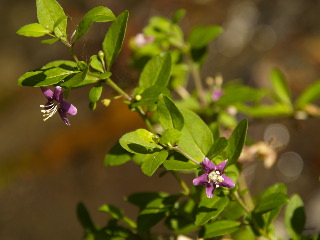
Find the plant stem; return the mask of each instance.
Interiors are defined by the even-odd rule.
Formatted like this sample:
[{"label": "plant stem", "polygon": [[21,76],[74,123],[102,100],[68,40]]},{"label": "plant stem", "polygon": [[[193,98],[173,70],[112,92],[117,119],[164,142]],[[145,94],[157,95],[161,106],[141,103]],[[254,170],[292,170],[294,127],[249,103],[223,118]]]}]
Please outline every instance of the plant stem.
[{"label": "plant stem", "polygon": [[232,195],[242,208],[249,214],[251,213],[250,209],[247,207],[240,197],[238,191],[234,191],[233,190]]},{"label": "plant stem", "polygon": [[175,147],[167,147],[171,150],[175,150],[174,151],[178,152],[184,156],[188,159],[199,165],[200,165],[200,162],[196,160],[189,155],[185,152],[178,146],[173,146]]},{"label": "plant stem", "polygon": [[137,112],[142,119],[143,119],[147,126],[149,130],[153,133],[155,133],[155,131],[149,119],[148,119],[146,114],[140,106],[136,107]]},{"label": "plant stem", "polygon": [[205,95],[202,84],[200,73],[198,67],[195,62],[194,63],[190,55],[190,54],[191,53],[187,54],[187,61],[190,68],[191,73],[195,84],[195,86],[197,90],[200,103],[202,106],[206,106],[207,104],[205,99]]},{"label": "plant stem", "polygon": [[186,195],[189,195],[190,191],[190,190],[187,185],[181,178],[176,171],[170,171],[174,177],[178,182],[184,191],[185,196]]},{"label": "plant stem", "polygon": [[[241,172],[239,175],[238,182],[240,192],[241,191],[248,189],[248,188],[245,177],[244,176]],[[247,206],[251,209],[255,208],[254,207],[253,201],[250,193],[248,191],[243,197],[244,201],[246,205]]]},{"label": "plant stem", "polygon": [[126,100],[131,101],[132,101],[132,98],[126,93],[115,83],[109,78],[107,80],[106,78],[106,83],[112,87],[116,92],[123,96]]},{"label": "plant stem", "polygon": [[[131,102],[132,100],[132,98],[126,93],[114,82],[109,78],[107,79],[106,80],[107,84],[110,86],[118,93],[127,100]],[[146,114],[140,106],[139,106],[135,108],[140,117],[143,119],[146,124],[148,128],[151,132],[155,133],[155,131],[149,119],[148,119]]]}]

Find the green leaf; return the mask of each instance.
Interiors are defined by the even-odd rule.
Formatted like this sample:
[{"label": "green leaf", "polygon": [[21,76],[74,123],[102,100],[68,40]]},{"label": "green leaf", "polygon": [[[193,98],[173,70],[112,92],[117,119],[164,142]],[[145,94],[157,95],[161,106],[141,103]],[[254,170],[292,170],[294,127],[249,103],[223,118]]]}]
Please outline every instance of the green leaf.
[{"label": "green leaf", "polygon": [[103,205],[99,208],[99,211],[104,212],[110,214],[112,218],[117,219],[122,219],[124,217],[123,210],[120,209],[112,205],[105,204]]},{"label": "green leaf", "polygon": [[120,52],[122,47],[126,31],[127,23],[129,15],[129,12],[126,10],[118,16],[114,22],[111,25],[103,41],[102,47],[105,54],[105,57],[107,66],[107,70],[109,71],[116,58]]},{"label": "green leaf", "polygon": [[81,85],[82,85],[86,78],[88,72],[89,66],[90,65],[86,65],[84,70],[83,71],[76,74],[72,77],[68,79],[64,79],[66,80],[62,83],[61,82],[61,86],[68,88],[75,88],[80,86]]},{"label": "green leaf", "polygon": [[273,88],[274,91],[279,101],[289,106],[291,106],[291,96],[287,85],[286,80],[282,72],[278,69],[273,69],[271,73],[271,81]]},{"label": "green leaf", "polygon": [[174,13],[172,17],[172,23],[176,24],[180,22],[183,17],[185,16],[186,12],[186,10],[184,9],[180,9],[175,12]]},{"label": "green leaf", "polygon": [[161,94],[159,97],[157,105],[157,110],[159,118],[159,122],[160,122],[164,129],[169,129],[171,128],[176,129],[180,131],[183,128],[184,124],[184,119],[181,113],[177,107],[175,105],[172,100],[165,95]]},{"label": "green leaf", "polygon": [[165,217],[167,213],[170,213],[173,206],[178,199],[180,195],[175,195],[169,196],[171,195],[163,197],[157,198],[156,198],[148,202],[144,208],[140,211],[137,222],[138,226],[138,231],[146,231],[150,229],[153,226],[160,221]]},{"label": "green leaf", "polygon": [[104,212],[110,214],[112,218],[118,220],[122,220],[126,222],[130,227],[135,228],[136,228],[136,224],[130,219],[125,216],[122,209],[119,208],[112,205],[104,204],[99,209],[99,211]]},{"label": "green leaf", "polygon": [[126,197],[126,200],[132,204],[140,208],[140,210],[144,209],[149,203],[156,199],[160,198],[164,198],[168,196],[170,196],[166,193],[160,192],[137,192],[139,193],[134,193]]},{"label": "green leaf", "polygon": [[40,37],[45,35],[51,32],[50,31],[50,30],[44,27],[38,23],[31,23],[33,24],[29,24],[22,27],[16,32],[17,34],[29,37]]},{"label": "green leaf", "polygon": [[276,103],[272,105],[263,105],[249,106],[241,104],[236,105],[237,110],[242,113],[249,115],[249,116],[257,118],[272,117],[287,116],[292,114],[292,108],[289,106],[285,104],[281,103]]},{"label": "green leaf", "polygon": [[166,151],[162,151],[147,155],[143,162],[141,166],[141,169],[143,173],[151,177],[158,168],[166,159],[168,156],[168,152]]},{"label": "green leaf", "polygon": [[226,234],[229,234],[239,229],[240,227],[240,222],[231,220],[220,220],[212,223],[206,224],[202,232],[201,230],[199,236],[205,239],[210,238],[211,238]]},{"label": "green leaf", "polygon": [[140,76],[139,83],[139,89],[142,90],[149,88],[151,86],[166,87],[168,84],[170,77],[172,64],[171,60],[171,56],[170,53],[166,52],[155,56],[151,59],[148,62],[143,69],[143,70]]},{"label": "green leaf", "polygon": [[228,142],[229,142],[228,146],[226,149],[226,156],[229,160],[228,163],[229,165],[237,163],[236,162],[240,155],[245,142],[247,133],[248,125],[248,121],[247,119],[243,119],[237,126],[234,130]]},{"label": "green leaf", "polygon": [[181,137],[181,132],[176,129],[170,128],[163,132],[159,142],[160,142],[160,144],[167,146],[172,146],[170,147],[177,145]]},{"label": "green leaf", "polygon": [[139,130],[141,130],[148,131],[144,129],[138,129],[138,130],[131,132],[128,133],[122,136],[119,141],[121,146],[128,151],[132,153],[150,154],[155,152],[159,152],[160,151],[162,147],[161,147],[151,140],[150,141],[146,140],[148,136],[142,136],[140,132],[140,136],[139,134]]},{"label": "green leaf", "polygon": [[228,142],[226,138],[222,137],[221,137],[217,139],[211,147],[206,155],[208,157],[206,158],[212,159],[216,156],[220,154],[228,145]]},{"label": "green leaf", "polygon": [[131,160],[132,156],[133,155],[129,153],[123,148],[122,147],[119,142],[114,146],[113,146],[104,159],[104,165],[107,166],[114,166],[121,165]]},{"label": "green leaf", "polygon": [[254,214],[261,214],[265,213],[270,212],[284,205],[288,202],[288,198],[287,198],[286,194],[281,194],[283,193],[277,194],[279,193],[275,193],[267,196],[259,201],[254,210]]},{"label": "green leaf", "polygon": [[188,41],[192,48],[197,48],[197,49],[205,47],[207,45],[214,39],[219,35],[222,33],[222,28],[219,26],[213,25],[209,25],[211,26],[198,26],[192,29],[188,38]]},{"label": "green leaf", "polygon": [[77,63],[73,61],[67,60],[58,60],[50,62],[49,63],[42,67],[42,69],[47,69],[55,67],[57,67],[72,71],[77,71],[78,69]]},{"label": "green leaf", "polygon": [[[280,184],[276,184],[270,187],[263,193],[262,197],[264,197],[268,195],[269,194],[276,193],[280,193],[286,195],[287,195],[287,188],[285,184],[279,183]],[[270,226],[280,213],[282,208],[282,205],[278,207],[267,213],[263,214],[263,216],[265,220],[265,226]]]},{"label": "green leaf", "polygon": [[89,92],[89,98],[90,102],[98,102],[101,96],[103,88],[102,84],[99,83],[99,84],[91,88]]},{"label": "green leaf", "polygon": [[75,73],[75,71],[71,71],[63,68],[57,67],[53,67],[51,68],[43,68],[36,70],[31,71],[24,74],[18,79],[18,85],[23,86],[34,86],[32,87],[48,86],[59,83],[61,81],[68,76]]},{"label": "green leaf", "polygon": [[104,72],[103,66],[98,56],[96,55],[92,55],[94,56],[91,56],[90,66],[94,69],[102,73]]},{"label": "green leaf", "polygon": [[168,161],[164,161],[163,166],[168,170],[189,170],[196,169],[200,166],[191,162],[186,162],[178,160],[166,160]]},{"label": "green leaf", "polygon": [[156,104],[160,95],[162,94],[167,96],[171,97],[171,94],[167,87],[163,87],[155,86],[151,86],[143,91],[141,95],[140,94],[141,98],[139,101],[135,102],[131,105],[132,107],[143,106],[152,106]]},{"label": "green leaf", "polygon": [[59,38],[49,38],[51,39],[46,39],[41,41],[41,43],[46,44],[52,44],[60,40]]},{"label": "green leaf", "polygon": [[225,107],[226,106],[234,105],[237,103],[241,103],[243,104],[247,102],[259,102],[263,97],[267,95],[267,94],[266,90],[262,89],[257,89],[250,87],[242,85],[237,84],[233,84],[228,86],[223,89],[223,94],[216,103],[217,105]]},{"label": "green leaf", "polygon": [[222,212],[224,208],[228,205],[229,201],[228,197],[224,197],[216,196],[216,195],[212,198],[207,198],[205,191],[203,191],[199,205],[197,210],[195,223],[198,227],[206,223],[210,220],[216,218]]},{"label": "green leaf", "polygon": [[99,79],[109,79],[107,78],[111,77],[112,73],[110,72],[105,72],[99,75]]},{"label": "green leaf", "polygon": [[38,0],[36,1],[37,11],[37,15],[39,23],[44,27],[55,33],[55,35],[59,38],[63,37],[62,38],[66,39],[67,37],[66,31],[67,23],[67,17],[64,12],[63,8],[60,5],[56,0]]},{"label": "green leaf", "polygon": [[87,33],[93,22],[106,22],[115,20],[115,16],[109,8],[103,6],[99,6],[92,9],[88,12],[86,14],[81,20],[77,28],[76,33],[72,41],[74,43],[80,38]]},{"label": "green leaf", "polygon": [[288,202],[288,198],[286,194],[279,192],[275,193],[271,193],[263,196],[258,202],[254,210],[255,215],[256,214],[259,214],[269,212],[277,208],[282,206]]},{"label": "green leaf", "polygon": [[184,120],[184,126],[181,131],[182,135],[178,146],[185,152],[197,160],[201,161],[204,159],[205,155],[209,150],[213,143],[213,138],[212,133],[210,129],[204,121],[196,114],[190,110],[181,108],[180,111],[182,113]]},{"label": "green leaf", "polygon": [[285,212],[285,222],[287,230],[289,234],[294,240],[299,239],[301,234],[304,229],[306,218],[303,201],[299,195],[295,194],[290,198],[290,199]]},{"label": "green leaf", "polygon": [[299,109],[301,109],[306,105],[313,102],[318,99],[320,98],[320,80],[318,80],[306,88],[298,98],[295,103],[296,107]]},{"label": "green leaf", "polygon": [[84,204],[82,203],[78,203],[76,211],[77,211],[77,216],[79,221],[84,229],[93,232],[96,230],[94,225],[86,208]]}]

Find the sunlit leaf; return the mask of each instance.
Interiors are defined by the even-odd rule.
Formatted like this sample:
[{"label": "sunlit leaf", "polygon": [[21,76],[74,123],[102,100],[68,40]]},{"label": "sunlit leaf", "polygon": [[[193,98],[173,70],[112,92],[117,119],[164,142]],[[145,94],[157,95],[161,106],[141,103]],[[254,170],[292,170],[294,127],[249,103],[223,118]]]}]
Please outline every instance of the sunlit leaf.
[{"label": "sunlit leaf", "polygon": [[120,52],[122,47],[126,31],[127,23],[129,15],[129,13],[126,9],[126,11],[122,12],[111,25],[108,30],[107,34],[105,36],[102,46],[105,56],[107,66],[107,70],[109,71],[116,58]]},{"label": "sunlit leaf", "polygon": [[74,37],[72,42],[74,43],[75,42],[85,34],[87,33],[93,22],[106,22],[115,20],[115,16],[109,8],[103,6],[99,6],[92,9],[88,12],[86,14],[81,20],[78,26]]}]

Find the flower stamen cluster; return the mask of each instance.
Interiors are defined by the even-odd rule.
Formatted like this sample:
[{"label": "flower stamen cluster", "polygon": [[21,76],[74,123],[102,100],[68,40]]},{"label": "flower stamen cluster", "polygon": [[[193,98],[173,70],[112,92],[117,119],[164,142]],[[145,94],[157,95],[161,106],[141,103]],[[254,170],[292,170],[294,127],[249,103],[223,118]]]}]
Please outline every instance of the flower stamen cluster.
[{"label": "flower stamen cluster", "polygon": [[222,186],[222,187],[233,188],[235,185],[232,179],[225,175],[223,172],[228,160],[226,160],[216,165],[213,163],[207,158],[206,158],[200,163],[201,165],[204,173],[198,177],[193,180],[193,184],[196,185],[205,185],[206,187],[206,194],[208,198],[212,198],[215,188]]},{"label": "flower stamen cluster", "polygon": [[46,104],[42,105],[40,105],[40,108],[42,108],[41,112],[43,113],[44,122],[45,121],[52,117],[56,112],[58,112],[63,121],[68,125],[70,125],[69,121],[67,117],[67,114],[71,115],[75,115],[77,112],[77,108],[75,107],[71,104],[65,101],[64,100],[63,96],[62,89],[59,85],[52,91],[45,87],[41,87],[41,89],[44,95],[47,99],[48,100]]}]

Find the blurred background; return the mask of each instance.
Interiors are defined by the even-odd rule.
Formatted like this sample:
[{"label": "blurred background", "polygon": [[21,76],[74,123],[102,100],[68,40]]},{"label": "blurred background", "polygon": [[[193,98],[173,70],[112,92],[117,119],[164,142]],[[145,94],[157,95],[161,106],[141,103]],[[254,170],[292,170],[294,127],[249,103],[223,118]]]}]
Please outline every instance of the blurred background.
[{"label": "blurred background", "polygon": [[[0,0],[1,37],[0,42],[0,66],[1,70],[0,89],[0,239],[8,240],[63,239],[81,239],[82,231],[75,214],[76,204],[80,201],[86,204],[96,224],[104,224],[106,216],[96,210],[105,202],[124,207],[131,217],[136,216],[136,209],[124,201],[124,196],[137,191],[156,191],[176,192],[179,188],[170,176],[163,178],[143,176],[138,166],[130,162],[120,167],[104,168],[103,163],[104,155],[123,133],[144,126],[137,114],[130,112],[121,100],[113,101],[108,108],[101,105],[92,113],[88,108],[88,88],[73,91],[67,100],[78,108],[78,114],[69,118],[71,126],[66,126],[57,115],[43,123],[39,105],[46,102],[39,88],[17,87],[17,80],[24,72],[40,67],[53,60],[70,59],[67,49],[61,44],[47,45],[41,44],[39,39],[19,36],[15,32],[22,26],[36,21],[35,0],[20,0],[8,1]],[[280,68],[287,77],[293,96],[297,96],[304,88],[320,77],[320,1],[311,0],[149,0],[59,0],[69,18],[70,34],[85,13],[93,7],[101,5],[107,6],[117,15],[127,9],[131,12],[124,47],[113,69],[113,79],[129,91],[137,82],[137,72],[129,66],[130,50],[128,46],[129,39],[139,33],[153,14],[170,18],[175,9],[186,8],[187,14],[181,24],[186,34],[195,25],[219,24],[224,28],[224,33],[210,45],[210,54],[202,72],[203,78],[221,73],[226,82],[237,78],[251,86],[269,88],[269,72],[274,67]],[[308,232],[313,233],[320,230],[320,187],[319,183],[320,167],[320,119],[297,120],[293,119],[267,119],[248,126],[249,134],[255,141],[267,141],[271,136],[281,140],[282,147],[278,153],[277,161],[273,167],[266,171],[261,162],[247,165],[246,174],[253,194],[259,194],[263,188],[277,182],[287,183],[289,194],[300,193],[306,205]],[[76,51],[81,60],[88,60],[89,56],[99,51],[108,24],[94,24],[88,35],[79,41]],[[103,96],[109,97],[115,94],[105,89]],[[191,184],[193,176],[185,175],[186,180]],[[286,236],[282,229],[279,222],[279,233]]]}]

